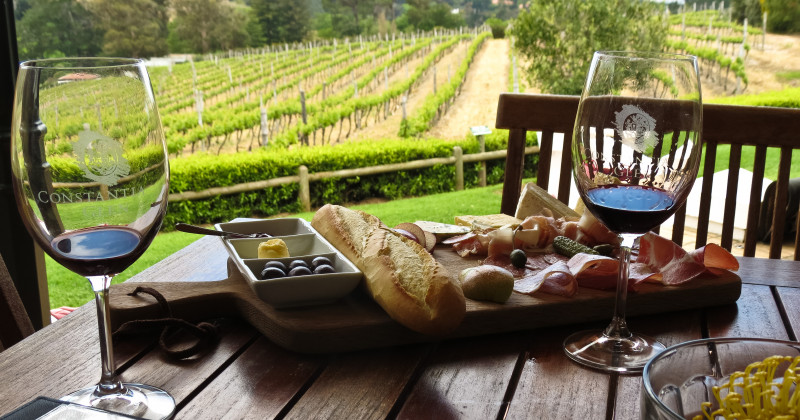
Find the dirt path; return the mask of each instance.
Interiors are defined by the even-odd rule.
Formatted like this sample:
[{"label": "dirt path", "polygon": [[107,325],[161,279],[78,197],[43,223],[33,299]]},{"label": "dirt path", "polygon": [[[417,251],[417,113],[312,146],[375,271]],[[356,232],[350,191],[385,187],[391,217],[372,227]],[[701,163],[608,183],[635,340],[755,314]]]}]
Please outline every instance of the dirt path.
[{"label": "dirt path", "polygon": [[439,121],[428,133],[428,137],[449,139],[464,138],[470,131],[470,127],[479,126],[494,127],[497,108],[497,100],[500,93],[508,91],[509,45],[508,41],[504,39],[489,39],[484,43],[474,59],[467,74],[461,93],[447,112],[446,116]]}]

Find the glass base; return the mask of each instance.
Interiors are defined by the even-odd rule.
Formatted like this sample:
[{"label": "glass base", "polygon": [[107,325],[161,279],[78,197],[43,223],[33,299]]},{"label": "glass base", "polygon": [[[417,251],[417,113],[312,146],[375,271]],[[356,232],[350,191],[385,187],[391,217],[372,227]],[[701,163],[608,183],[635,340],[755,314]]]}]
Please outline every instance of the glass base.
[{"label": "glass base", "polygon": [[169,419],[173,416],[176,405],[174,399],[166,391],[148,385],[131,383],[123,383],[124,392],[120,394],[104,394],[97,392],[98,386],[93,386],[79,390],[61,398],[61,400],[73,403],[151,420]]},{"label": "glass base", "polygon": [[648,361],[654,356],[666,348],[663,344],[650,337],[635,334],[627,338],[614,338],[604,335],[601,330],[575,332],[564,340],[564,349],[567,356],[578,363],[597,369],[610,372],[631,373],[641,372]]}]

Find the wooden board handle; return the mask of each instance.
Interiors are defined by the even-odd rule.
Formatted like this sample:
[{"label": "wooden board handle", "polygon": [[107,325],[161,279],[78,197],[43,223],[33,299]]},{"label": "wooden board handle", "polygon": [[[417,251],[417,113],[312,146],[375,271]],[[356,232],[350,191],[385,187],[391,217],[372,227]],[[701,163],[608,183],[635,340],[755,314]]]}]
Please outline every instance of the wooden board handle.
[{"label": "wooden board handle", "polygon": [[111,309],[112,330],[126,322],[139,319],[153,319],[167,317],[156,300],[150,294],[140,293],[135,296],[129,295],[138,287],[144,287],[151,288],[158,292],[167,300],[172,316],[190,321],[195,321],[212,318],[237,315],[236,301],[251,292],[246,283],[235,277],[223,280],[208,282],[141,282],[116,284],[111,287],[109,294],[109,302]]}]

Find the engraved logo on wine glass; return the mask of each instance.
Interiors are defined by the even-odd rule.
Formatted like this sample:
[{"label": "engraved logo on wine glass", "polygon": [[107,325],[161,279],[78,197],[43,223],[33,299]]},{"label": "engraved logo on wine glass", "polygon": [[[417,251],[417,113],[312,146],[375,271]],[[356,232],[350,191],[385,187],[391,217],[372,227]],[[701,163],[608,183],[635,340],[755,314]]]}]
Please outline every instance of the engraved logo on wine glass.
[{"label": "engraved logo on wine glass", "polygon": [[656,123],[655,119],[638,107],[633,105],[623,105],[621,111],[615,113],[615,126],[622,143],[632,148],[638,152],[643,153],[655,147],[658,142],[658,135],[655,131],[655,127]]},{"label": "engraved logo on wine glass", "polygon": [[105,185],[110,186],[116,185],[120,178],[129,174],[130,168],[128,162],[123,156],[123,148],[117,140],[87,129],[78,133],[78,140],[73,145],[77,163],[84,173],[86,177]]}]

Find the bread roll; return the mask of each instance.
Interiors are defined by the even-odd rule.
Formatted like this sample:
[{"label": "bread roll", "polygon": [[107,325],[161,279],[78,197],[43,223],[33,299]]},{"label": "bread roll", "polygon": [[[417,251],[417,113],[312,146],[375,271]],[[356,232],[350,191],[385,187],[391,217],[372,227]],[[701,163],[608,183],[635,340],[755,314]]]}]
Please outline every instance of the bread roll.
[{"label": "bread roll", "polygon": [[465,299],[461,289],[447,271],[419,244],[393,231],[375,217],[363,212],[333,205],[325,205],[313,216],[312,225],[316,230],[349,259],[364,273],[366,287],[375,300],[393,319],[411,329],[425,334],[442,335],[454,330],[461,322],[465,314]]}]

